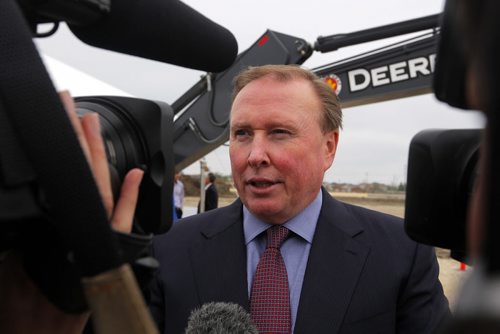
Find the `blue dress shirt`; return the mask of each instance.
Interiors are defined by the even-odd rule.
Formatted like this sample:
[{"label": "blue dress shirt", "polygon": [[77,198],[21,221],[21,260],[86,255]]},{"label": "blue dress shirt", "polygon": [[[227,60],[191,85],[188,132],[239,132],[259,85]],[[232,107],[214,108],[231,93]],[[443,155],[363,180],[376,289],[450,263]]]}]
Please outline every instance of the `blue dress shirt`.
[{"label": "blue dress shirt", "polygon": [[[285,241],[281,247],[281,253],[283,257],[287,271],[290,293],[292,332],[295,324],[300,296],[309,254],[313,238],[322,204],[322,195],[320,190],[316,197],[304,210],[284,224],[293,234]],[[266,247],[267,237],[265,231],[272,226],[258,219],[245,207],[243,207],[243,224],[245,240],[247,251],[247,270],[248,294],[250,299],[251,289],[256,268],[262,254]]]}]

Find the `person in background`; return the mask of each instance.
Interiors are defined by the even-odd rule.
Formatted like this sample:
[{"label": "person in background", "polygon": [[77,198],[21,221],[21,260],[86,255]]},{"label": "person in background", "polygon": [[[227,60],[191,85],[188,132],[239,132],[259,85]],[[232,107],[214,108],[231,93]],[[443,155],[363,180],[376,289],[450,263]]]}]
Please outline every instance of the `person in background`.
[{"label": "person in background", "polygon": [[[204,212],[212,210],[217,208],[218,206],[218,194],[217,189],[215,185],[216,176],[212,173],[210,171],[205,179],[205,185],[204,189],[205,193],[205,208]],[[199,202],[197,213],[200,213],[200,204]]]},{"label": "person in background", "polygon": [[183,213],[184,197],[185,196],[184,185],[182,181],[181,180],[182,173],[181,172],[177,172],[174,177],[174,186],[173,193],[174,203],[174,207],[176,215],[176,219],[178,219],[182,218]]},{"label": "person in background", "polygon": [[450,313],[448,303],[438,278],[439,269],[434,248],[414,242],[405,233],[402,219],[338,201],[322,187],[324,174],[333,163],[339,140],[342,117],[339,101],[331,88],[313,73],[298,66],[286,65],[268,65],[246,69],[236,77],[230,120],[230,156],[233,180],[240,198],[228,206],[186,218],[167,233],[156,237],[153,242],[153,255],[161,264],[151,287],[150,310],[162,333],[183,333],[192,310],[210,302],[238,303],[248,311],[261,333],[390,333],[420,334],[435,333]]}]

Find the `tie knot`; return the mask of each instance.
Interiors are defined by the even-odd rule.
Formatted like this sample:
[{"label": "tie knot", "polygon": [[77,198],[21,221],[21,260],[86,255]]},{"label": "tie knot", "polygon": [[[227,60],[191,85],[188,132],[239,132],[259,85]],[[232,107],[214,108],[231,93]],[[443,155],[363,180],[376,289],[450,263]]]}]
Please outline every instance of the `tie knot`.
[{"label": "tie knot", "polygon": [[289,229],[283,226],[279,225],[275,225],[272,227],[267,229],[267,248],[275,248],[279,249],[281,245],[287,237],[289,233]]}]

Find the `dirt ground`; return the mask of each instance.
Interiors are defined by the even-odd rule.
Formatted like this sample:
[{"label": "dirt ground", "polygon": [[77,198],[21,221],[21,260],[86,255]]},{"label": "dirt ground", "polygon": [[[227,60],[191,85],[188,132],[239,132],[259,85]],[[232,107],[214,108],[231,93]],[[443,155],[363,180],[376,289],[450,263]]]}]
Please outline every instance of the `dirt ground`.
[{"label": "dirt ground", "polygon": [[[436,252],[440,268],[440,273],[439,277],[446,295],[450,303],[451,309],[453,310],[462,285],[473,269],[467,265],[464,271],[459,262],[451,258],[448,250],[436,248]],[[390,196],[385,197],[381,196],[377,196],[371,197],[359,195],[353,196],[342,196],[335,194],[337,199],[374,210],[402,217],[404,216],[404,200],[401,198]],[[200,198],[192,197],[185,198],[185,207],[196,207]],[[235,198],[219,198],[219,206],[225,206],[233,202]]]}]

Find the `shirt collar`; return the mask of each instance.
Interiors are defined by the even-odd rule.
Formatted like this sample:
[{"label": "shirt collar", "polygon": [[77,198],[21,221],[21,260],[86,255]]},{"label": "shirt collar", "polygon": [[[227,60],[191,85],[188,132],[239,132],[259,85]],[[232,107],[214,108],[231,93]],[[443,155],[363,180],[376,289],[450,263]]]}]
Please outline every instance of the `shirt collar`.
[{"label": "shirt collar", "polygon": [[[315,199],[303,210],[284,224],[282,225],[301,237],[309,243],[312,243],[312,241],[316,227],[322,204],[322,192],[319,191]],[[271,225],[262,221],[256,217],[243,205],[243,225],[246,246],[254,239],[263,232],[268,229]]]}]

